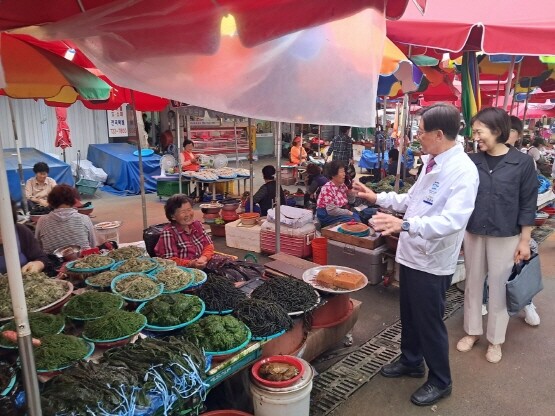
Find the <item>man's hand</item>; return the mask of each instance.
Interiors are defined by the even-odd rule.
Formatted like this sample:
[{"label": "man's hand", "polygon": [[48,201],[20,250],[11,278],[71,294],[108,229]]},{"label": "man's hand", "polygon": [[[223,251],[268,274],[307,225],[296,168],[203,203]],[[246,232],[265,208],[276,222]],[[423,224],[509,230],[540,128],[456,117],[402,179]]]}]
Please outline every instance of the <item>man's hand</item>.
[{"label": "man's hand", "polygon": [[391,215],[379,212],[372,216],[371,220],[370,220],[374,227],[377,231],[381,231],[383,235],[389,235],[402,232],[401,226],[404,220]]},{"label": "man's hand", "polygon": [[24,273],[36,273],[41,272],[44,268],[44,263],[40,261],[31,261],[23,266],[21,270],[23,274]]},{"label": "man's hand", "polygon": [[363,184],[357,180],[355,180],[352,187],[353,191],[356,191],[356,195],[367,200],[369,202],[373,204],[376,202],[377,198],[377,194],[365,185]]},{"label": "man's hand", "polygon": [[531,256],[530,244],[528,241],[520,240],[514,255],[514,262],[517,264],[525,260],[529,260]]}]

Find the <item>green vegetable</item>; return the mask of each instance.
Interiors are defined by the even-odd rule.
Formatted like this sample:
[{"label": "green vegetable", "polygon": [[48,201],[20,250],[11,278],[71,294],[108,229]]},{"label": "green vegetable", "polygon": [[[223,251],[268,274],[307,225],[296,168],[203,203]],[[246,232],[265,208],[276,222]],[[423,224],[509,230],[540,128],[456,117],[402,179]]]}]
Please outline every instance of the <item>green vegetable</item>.
[{"label": "green vegetable", "polygon": [[[43,273],[27,273],[23,275],[23,282],[27,306],[28,310],[33,311],[41,308],[55,302],[63,297],[67,292],[67,287],[63,281],[50,278]],[[8,279],[7,274],[0,275],[0,318],[4,318],[13,316],[10,293],[8,283]]]},{"label": "green vegetable", "polygon": [[154,260],[161,266],[164,267],[176,267],[176,265],[175,261],[158,257],[155,257],[151,259]]},{"label": "green vegetable", "polygon": [[[64,317],[61,315],[55,315],[39,312],[30,313],[28,317],[32,336],[35,338],[41,338],[47,335],[56,334],[60,332],[64,326]],[[3,337],[0,332],[0,345],[13,346],[17,344],[8,339]],[[3,327],[1,331],[10,330],[16,331],[15,321],[12,320]]]},{"label": "green vegetable", "polygon": [[130,336],[139,332],[144,326],[146,322],[146,318],[141,314],[134,312],[129,312],[121,310],[112,310],[105,315],[98,319],[86,322],[84,327],[83,334],[87,339],[102,341],[109,341]]},{"label": "green vegetable", "polygon": [[197,294],[205,303],[207,311],[215,311],[219,312],[227,310],[233,310],[240,301],[246,299],[246,294],[234,286],[233,282],[224,277],[210,273],[206,282],[203,286],[198,289]]},{"label": "green vegetable", "polygon": [[144,255],[144,251],[142,248],[134,246],[127,246],[129,247],[124,247],[113,250],[108,253],[109,257],[117,261],[129,259],[142,256]]},{"label": "green vegetable", "polygon": [[81,259],[75,261],[72,266],[73,269],[93,269],[107,266],[113,264],[114,261],[109,257],[96,254],[92,254]]},{"label": "green vegetable", "polygon": [[117,293],[130,299],[135,299],[140,300],[152,298],[158,294],[160,290],[157,282],[147,277],[140,275],[130,275],[116,282],[115,289]]},{"label": "green vegetable", "polygon": [[[161,396],[162,389],[178,398],[168,414],[180,414],[180,410],[192,409],[194,415],[207,389],[203,384],[205,363],[203,354],[197,347],[187,341],[171,337],[166,340],[149,338],[106,351],[98,363],[88,362],[81,362],[46,383],[41,394],[41,405],[45,415],[65,414],[71,415],[133,414],[133,408],[126,407],[134,396],[137,406],[150,407],[150,394]],[[155,371],[158,376],[157,383],[153,376]],[[180,382],[184,389],[176,388]]]},{"label": "green vegetable", "polygon": [[198,315],[202,309],[202,305],[200,299],[195,296],[180,294],[164,294],[151,301],[150,300],[140,312],[146,316],[150,325],[166,327],[178,325],[189,321]]},{"label": "green vegetable", "polygon": [[234,315],[248,326],[252,333],[253,337],[267,337],[283,330],[288,330],[292,327],[293,323],[286,310],[278,304],[270,301],[255,299],[248,299],[240,302],[234,311]]},{"label": "green vegetable", "polygon": [[201,271],[197,269],[191,269],[193,273],[195,281],[195,283],[198,283],[205,279],[205,276],[202,271]]},{"label": "green vegetable", "polygon": [[89,345],[83,339],[73,336],[61,334],[47,335],[41,339],[41,345],[34,349],[35,362],[38,370],[55,370],[71,364],[84,358],[89,353]]},{"label": "green vegetable", "polygon": [[313,287],[307,283],[298,279],[287,277],[276,277],[268,280],[263,284],[255,289],[251,294],[251,298],[274,302],[280,305],[289,313],[302,311],[306,311],[314,307],[318,299],[318,296]]},{"label": "green vegetable", "polygon": [[153,269],[157,265],[149,259],[141,258],[131,258],[133,259],[126,260],[117,268],[118,272],[122,273],[137,272],[145,272]]},{"label": "green vegetable", "polygon": [[182,288],[190,283],[193,279],[193,275],[182,269],[175,267],[169,267],[162,270],[156,274],[156,279],[160,282],[164,284],[164,291],[173,291]]},{"label": "green vegetable", "polygon": [[100,317],[112,310],[121,308],[123,304],[123,299],[119,295],[111,293],[90,291],[74,297],[64,306],[63,313],[67,316],[71,318],[83,320],[95,319]]},{"label": "green vegetable", "polygon": [[105,271],[98,274],[92,276],[87,279],[88,280],[90,284],[97,286],[104,287],[110,287],[113,278],[121,274],[119,271]]},{"label": "green vegetable", "polygon": [[230,315],[225,316],[213,315],[208,315],[185,329],[183,337],[194,343],[206,351],[215,352],[220,352],[229,350],[235,348],[244,343],[248,335],[247,326],[236,318]]}]

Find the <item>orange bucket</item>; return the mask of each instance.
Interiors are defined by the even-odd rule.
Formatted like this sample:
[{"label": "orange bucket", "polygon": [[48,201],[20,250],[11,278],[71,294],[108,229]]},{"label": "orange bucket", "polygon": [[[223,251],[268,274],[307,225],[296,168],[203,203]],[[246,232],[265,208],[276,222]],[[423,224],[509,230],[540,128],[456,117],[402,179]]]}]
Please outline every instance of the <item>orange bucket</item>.
[{"label": "orange bucket", "polygon": [[317,237],[312,240],[313,262],[322,265],[327,265],[327,238],[323,237]]}]

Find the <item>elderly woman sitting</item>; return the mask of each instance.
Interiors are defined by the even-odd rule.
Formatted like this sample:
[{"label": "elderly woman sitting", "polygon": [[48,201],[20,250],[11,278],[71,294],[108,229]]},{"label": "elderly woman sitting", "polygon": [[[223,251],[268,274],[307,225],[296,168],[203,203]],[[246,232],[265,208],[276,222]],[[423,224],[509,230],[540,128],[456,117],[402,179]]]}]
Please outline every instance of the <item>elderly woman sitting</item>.
[{"label": "elderly woman sitting", "polygon": [[178,265],[202,269],[212,257],[214,253],[214,246],[210,238],[206,233],[202,225],[199,221],[194,219],[193,202],[190,198],[182,194],[178,194],[169,198],[165,206],[165,213],[170,223],[165,226],[155,247],[156,256],[163,258],[174,260]]},{"label": "elderly woman sitting", "polygon": [[[24,225],[15,223],[16,238],[17,240],[19,261],[22,273],[29,272],[42,272],[48,263],[48,258],[41,248],[39,243],[33,234],[31,230]],[[0,273],[6,273],[7,271],[4,250],[2,231],[0,227]],[[17,218],[15,204],[12,203],[12,209],[15,222]]]},{"label": "elderly woman sitting", "polygon": [[86,215],[80,214],[74,207],[77,200],[77,191],[72,187],[63,183],[62,185],[56,185],[48,195],[47,202],[53,211],[48,214],[41,217],[37,223],[35,234],[43,249],[48,254],[52,254],[56,249],[72,245],[77,245],[83,249],[88,249],[96,246],[96,237],[91,219]]},{"label": "elderly woman sitting", "polygon": [[352,195],[345,184],[345,179],[346,175],[345,168],[342,162],[334,160],[328,164],[326,168],[328,177],[330,177],[330,181],[323,185],[317,200],[317,218],[322,226],[327,226],[336,223],[340,223],[347,222],[352,220],[356,221],[360,221],[358,214],[352,212],[346,208],[349,202],[349,196],[354,200],[354,195]]}]

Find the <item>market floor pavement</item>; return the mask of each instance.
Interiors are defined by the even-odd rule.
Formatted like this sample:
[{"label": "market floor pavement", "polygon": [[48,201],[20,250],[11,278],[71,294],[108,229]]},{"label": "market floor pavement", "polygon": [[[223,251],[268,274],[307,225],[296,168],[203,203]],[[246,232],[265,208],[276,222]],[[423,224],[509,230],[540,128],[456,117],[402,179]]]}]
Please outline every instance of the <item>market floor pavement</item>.
[{"label": "market floor pavement", "polygon": [[[488,415],[495,416],[549,416],[555,414],[555,396],[552,389],[555,384],[555,364],[552,358],[555,347],[555,317],[552,312],[555,301],[555,233],[540,245],[540,250],[545,288],[534,300],[541,318],[541,325],[536,328],[529,327],[521,318],[513,317],[509,325],[507,341],[503,349],[503,360],[498,364],[490,364],[485,359],[487,344],[484,339],[471,352],[464,354],[455,350],[456,343],[464,334],[462,328],[462,308],[447,320],[451,349],[451,361],[454,384],[452,396],[439,402],[436,407],[418,408],[410,403],[410,394],[419,387],[421,379],[386,379],[378,375],[361,388],[334,412],[334,416],[366,415],[387,416],[406,416],[432,414],[446,416]],[[363,302],[359,320],[353,331],[353,347],[338,345],[318,360],[316,364],[317,371],[322,371],[391,324],[399,318],[397,288],[378,285],[368,287],[352,296]],[[141,241],[143,227],[140,196],[120,197],[98,191],[96,196],[87,199],[94,203],[93,222],[121,220],[120,242]],[[167,222],[164,213],[165,198],[161,202],[155,194],[148,194],[146,198],[147,218],[148,225]],[[242,250],[228,249],[225,245],[225,238],[215,238],[216,249],[243,257],[246,253]],[[271,159],[264,159],[255,163],[255,191],[262,183],[260,172],[264,165],[272,163]],[[268,261],[266,256],[258,255],[260,264]],[[202,216],[200,210],[196,210],[199,220]],[[287,187],[294,192],[297,187]]]}]

